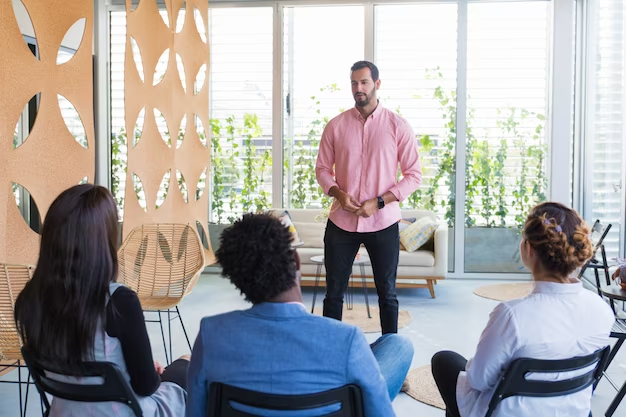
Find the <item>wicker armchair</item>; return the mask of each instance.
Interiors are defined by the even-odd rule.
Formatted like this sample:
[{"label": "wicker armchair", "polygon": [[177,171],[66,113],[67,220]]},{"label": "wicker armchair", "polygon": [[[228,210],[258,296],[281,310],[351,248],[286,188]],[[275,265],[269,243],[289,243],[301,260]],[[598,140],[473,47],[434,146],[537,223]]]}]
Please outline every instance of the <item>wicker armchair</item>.
[{"label": "wicker armchair", "polygon": [[[160,324],[167,364],[173,360],[172,355],[171,320],[177,318],[170,315],[174,312],[179,319],[190,350],[191,346],[178,306],[183,297],[192,290],[205,266],[204,249],[197,231],[187,224],[146,224],[137,227],[130,232],[117,253],[119,265],[118,282],[123,283],[136,292],[144,311],[158,313],[158,320],[145,320],[149,322],[156,322]],[[163,325],[162,313],[167,313],[169,340],[169,356]]]},{"label": "wicker armchair", "polygon": [[22,368],[26,368],[26,364],[23,361],[21,353],[22,343],[15,324],[14,315],[14,308],[17,297],[32,276],[35,267],[24,265],[17,265],[0,263],[0,375],[5,374],[17,368],[18,372],[18,381],[0,381],[8,383],[17,383],[18,385],[20,400],[20,416],[25,415],[26,411],[26,403],[23,399],[22,392],[22,384],[27,384],[26,391],[26,399],[28,396],[28,384],[29,378],[23,381],[21,373]]}]

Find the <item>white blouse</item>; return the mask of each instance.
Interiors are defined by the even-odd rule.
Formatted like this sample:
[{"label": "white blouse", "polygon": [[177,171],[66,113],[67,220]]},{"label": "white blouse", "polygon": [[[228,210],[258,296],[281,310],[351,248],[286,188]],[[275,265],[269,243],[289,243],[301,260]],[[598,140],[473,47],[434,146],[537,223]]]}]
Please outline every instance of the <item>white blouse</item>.
[{"label": "white blouse", "polygon": [[[596,294],[584,289],[581,282],[566,284],[537,281],[531,294],[524,298],[501,303],[490,313],[490,319],[480,338],[475,357],[468,361],[465,371],[458,376],[456,396],[461,417],[484,417],[489,403],[501,376],[514,359],[525,357],[539,359],[565,359],[589,354],[609,344],[609,335],[615,317],[609,306]],[[565,396],[543,398],[514,396],[503,400],[497,408],[493,416],[535,417],[539,416],[562,417],[589,417],[592,386],[582,391]],[[568,378],[576,374],[571,373],[539,374],[535,378],[555,380]]]}]

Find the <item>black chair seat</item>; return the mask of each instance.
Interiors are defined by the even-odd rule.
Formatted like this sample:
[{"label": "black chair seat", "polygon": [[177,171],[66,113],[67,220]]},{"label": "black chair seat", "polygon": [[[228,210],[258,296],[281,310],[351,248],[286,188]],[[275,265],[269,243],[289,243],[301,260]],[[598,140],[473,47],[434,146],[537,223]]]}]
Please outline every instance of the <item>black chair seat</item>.
[{"label": "black chair seat", "polygon": [[257,415],[241,411],[233,408],[232,402],[251,407],[276,411],[294,411],[315,409],[335,404],[340,404],[341,408],[335,412],[323,414],[323,417],[364,417],[360,387],[353,385],[348,385],[319,393],[299,395],[286,395],[268,394],[236,387],[221,383],[213,382],[210,387],[210,396],[208,417],[257,417]]}]

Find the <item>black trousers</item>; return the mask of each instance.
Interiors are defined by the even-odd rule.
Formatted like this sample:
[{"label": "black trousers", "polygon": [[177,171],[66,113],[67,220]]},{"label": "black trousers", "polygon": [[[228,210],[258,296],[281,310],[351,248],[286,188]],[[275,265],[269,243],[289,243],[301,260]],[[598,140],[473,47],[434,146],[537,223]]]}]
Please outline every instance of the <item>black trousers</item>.
[{"label": "black trousers", "polygon": [[396,292],[396,282],[399,252],[399,236],[397,223],[381,231],[364,233],[348,232],[335,225],[332,221],[328,220],[324,238],[324,257],[326,272],[326,296],[324,301],[323,316],[342,320],[343,297],[348,285],[353,266],[353,262],[361,244],[365,245],[369,255],[373,271],[374,280],[379,299],[380,319],[383,334],[390,333],[397,333],[398,321],[398,302]]},{"label": "black trousers", "polygon": [[432,373],[440,393],[446,406],[446,417],[461,417],[456,399],[456,386],[459,374],[466,368],[467,361],[463,356],[451,351],[441,351],[434,355],[431,362]]},{"label": "black trousers", "polygon": [[175,383],[181,387],[186,390],[187,377],[187,373],[189,365],[189,361],[185,359],[177,359],[164,369],[163,373],[161,374],[161,378],[162,382],[171,382]]}]

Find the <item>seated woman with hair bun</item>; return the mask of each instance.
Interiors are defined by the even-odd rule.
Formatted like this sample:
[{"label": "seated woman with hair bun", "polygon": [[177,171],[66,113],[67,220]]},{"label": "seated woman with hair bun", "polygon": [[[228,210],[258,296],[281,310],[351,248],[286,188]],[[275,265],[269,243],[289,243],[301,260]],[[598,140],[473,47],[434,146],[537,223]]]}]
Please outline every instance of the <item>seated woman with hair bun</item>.
[{"label": "seated woman with hair bun", "polygon": [[[535,206],[528,215],[523,229],[520,250],[522,262],[532,273],[535,289],[526,297],[501,303],[492,312],[488,323],[482,334],[474,357],[468,361],[458,354],[450,351],[437,352],[432,359],[432,372],[447,408],[446,417],[484,417],[500,378],[513,360],[520,358],[555,360],[587,355],[609,344],[609,334],[615,318],[608,305],[596,294],[583,288],[582,283],[571,275],[593,255],[589,228],[575,211],[559,203],[547,202]],[[590,414],[591,385],[585,390],[565,396],[540,398],[515,396],[504,399],[495,410],[494,416],[535,417],[539,416],[586,417]]]}]

